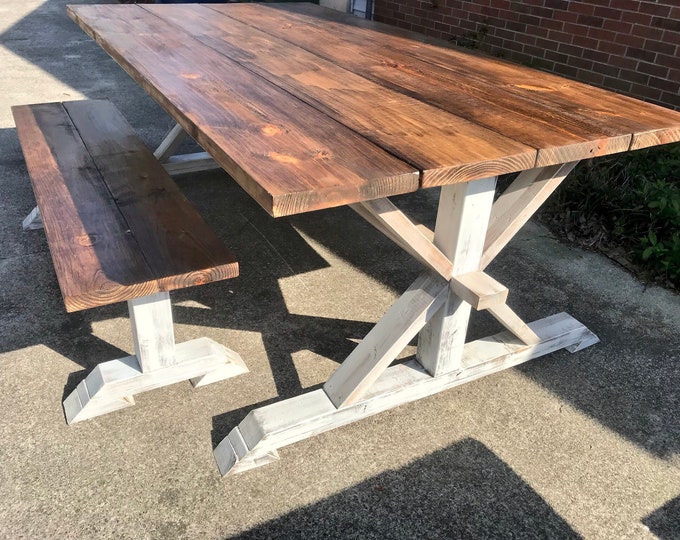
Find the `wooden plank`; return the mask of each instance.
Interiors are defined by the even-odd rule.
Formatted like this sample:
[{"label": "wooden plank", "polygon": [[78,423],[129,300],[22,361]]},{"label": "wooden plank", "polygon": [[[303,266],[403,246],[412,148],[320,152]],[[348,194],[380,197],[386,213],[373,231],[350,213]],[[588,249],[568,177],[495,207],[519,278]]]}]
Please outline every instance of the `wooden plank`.
[{"label": "wooden plank", "polygon": [[486,268],[496,256],[507,244],[576,166],[577,162],[565,163],[566,164],[533,169],[521,173],[497,200],[493,206],[488,229],[484,245],[484,252],[482,256],[481,269]]},{"label": "wooden plank", "polygon": [[238,427],[235,427],[221,442],[219,446],[220,450],[215,450],[214,454],[219,468],[223,475],[229,471],[233,474],[235,472],[242,472],[268,464],[279,460],[278,452],[274,449],[265,449],[261,451],[251,451],[246,444]]},{"label": "wooden plank", "polygon": [[463,300],[468,303],[476,310],[483,310],[505,303],[509,292],[507,288],[487,274],[479,271],[461,274],[453,277],[450,282],[453,292]]},{"label": "wooden plank", "polygon": [[197,153],[178,155],[170,157],[163,165],[164,169],[172,176],[202,171],[221,169],[221,166],[206,152],[197,152]]},{"label": "wooden plank", "polygon": [[[131,235],[126,234],[127,226],[117,209],[91,158],[64,109],[53,104],[20,106],[12,108],[19,137],[47,237],[52,258],[67,311],[73,311],[116,301],[126,292],[141,296],[159,291],[158,284]],[[65,216],[74,216],[80,219],[65,219]]]},{"label": "wooden plank", "polygon": [[166,291],[236,277],[238,273],[238,264],[224,243],[206,223],[123,117],[109,101],[86,101],[66,102],[64,106],[75,125],[128,227],[143,253],[145,259],[155,274],[161,290]]},{"label": "wooden plank", "polygon": [[206,6],[175,6],[169,11],[165,6],[143,5],[144,9],[173,24],[177,31],[186,31],[197,40],[299,98],[393,154],[423,171],[422,184],[426,187],[470,180],[511,171],[523,170],[534,165],[537,156],[534,148],[512,140],[438,108],[380,85],[309,52],[219,13]]},{"label": "wooden plank", "polygon": [[251,411],[237,427],[240,449],[237,456],[229,439],[233,439],[231,434],[216,447],[214,454],[222,475],[235,474],[272,461],[267,455],[275,455],[277,449],[321,433],[480,378],[564,348],[578,348],[584,343],[589,345],[597,342],[597,337],[584,326],[564,312],[529,324],[542,341],[534,347],[519,343],[510,333],[506,332],[467,344],[463,354],[462,371],[432,377],[415,361],[394,365],[386,370],[361,400],[350,406],[338,409],[322,389],[271,404]]},{"label": "wooden plank", "polygon": [[[151,94],[206,151],[256,200],[272,215],[280,216],[414,191],[419,187],[418,171],[316,110],[136,5],[69,5],[69,15],[104,48],[141,86]],[[164,37],[149,41],[151,35]]]},{"label": "wooden plank", "polygon": [[128,301],[129,314],[131,323],[135,355],[142,371],[147,372],[157,369],[165,368],[176,363],[174,332],[170,297],[168,292],[161,292],[145,297],[133,299]]},{"label": "wooden plank", "polygon": [[42,213],[49,245],[67,311],[73,311],[237,276],[238,265],[233,256],[179,190],[113,105],[106,101],[81,101],[62,104],[48,104],[15,107],[13,111],[37,201]]},{"label": "wooden plank", "polygon": [[488,310],[494,318],[498,321],[508,330],[517,337],[524,343],[528,345],[535,345],[541,341],[540,337],[533,332],[525,322],[506,304],[502,303],[488,307]]},{"label": "wooden plank", "polygon": [[[433,242],[453,263],[453,276],[479,270],[484,235],[488,223],[495,190],[496,177],[463,184],[442,187]],[[462,300],[449,289],[447,299],[440,311],[428,323],[420,333],[417,354],[419,360],[428,372],[435,376],[459,369],[461,357],[464,347],[470,310],[470,304]]]},{"label": "wooden plank", "polygon": [[175,152],[187,136],[186,132],[182,128],[179,124],[175,124],[170,130],[158,147],[154,152],[154,157],[162,163],[165,163]]},{"label": "wooden plank", "polygon": [[374,382],[441,306],[445,300],[448,292],[448,282],[432,272],[428,271],[423,273],[395,303],[326,382],[322,388],[333,404],[338,408],[345,407],[359,400],[368,390]]},{"label": "wooden plank", "polygon": [[606,124],[581,115],[574,117],[570,112],[554,107],[537,106],[536,101],[519,99],[514,93],[501,89],[496,85],[474,85],[465,70],[435,65],[402,49],[400,40],[385,32],[378,33],[352,24],[328,21],[324,16],[326,10],[310,8],[318,17],[291,11],[285,8],[263,8],[250,4],[210,6],[218,11],[304,49],[380,84],[431,104],[510,138],[538,149],[538,162],[543,163],[560,163],[628,150],[631,140],[631,133],[611,128]]},{"label": "wooden plank", "polygon": [[[275,7],[280,11],[294,12],[306,15],[305,24],[316,18],[339,23],[328,27],[328,33],[356,38],[363,45],[365,53],[378,48],[385,35],[394,40],[392,46],[394,50],[425,61],[433,67],[449,70],[454,74],[470,81],[474,89],[484,93],[488,90],[509,94],[517,112],[534,110],[538,114],[555,115],[553,123],[570,125],[576,122],[580,125],[602,130],[613,137],[632,133],[631,150],[659,144],[666,144],[680,140],[680,112],[674,111],[635,99],[558,76],[487,56],[479,52],[454,47],[437,40],[382,24],[339,15],[313,5],[287,4]],[[557,163],[558,159],[552,162],[537,160],[537,167]],[[575,157],[561,161],[572,161],[579,158]],[[393,68],[395,61],[387,65]],[[234,11],[243,9],[237,6]],[[262,15],[267,11],[261,8]]]},{"label": "wooden plank", "polygon": [[453,276],[453,264],[433,243],[433,234],[425,227],[414,224],[388,198],[350,205],[356,212],[424,265],[448,280],[454,293],[477,310],[487,309],[491,306],[505,303],[509,290],[484,272],[470,272]]}]

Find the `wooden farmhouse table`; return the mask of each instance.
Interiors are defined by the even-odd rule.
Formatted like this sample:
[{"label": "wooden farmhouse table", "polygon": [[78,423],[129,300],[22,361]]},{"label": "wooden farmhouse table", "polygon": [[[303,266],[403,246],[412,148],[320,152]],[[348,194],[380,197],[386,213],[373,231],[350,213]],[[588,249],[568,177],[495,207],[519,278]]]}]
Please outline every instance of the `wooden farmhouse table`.
[{"label": "wooden farmhouse table", "polygon": [[[277,448],[566,347],[572,353],[597,342],[597,336],[564,312],[527,324],[506,304],[508,289],[483,271],[581,159],[680,141],[680,113],[542,72],[476,54],[430,43],[422,36],[307,4],[243,4],[189,5],[70,5],[68,14],[148,92],[178,123],[154,153],[173,172],[221,167],[273,217],[347,205],[423,264],[424,270],[325,383],[323,388],[253,410],[214,450],[222,475],[242,471],[278,459]],[[442,188],[434,232],[412,222],[387,197],[433,187]],[[503,333],[465,344],[470,309],[487,310],[507,329]],[[194,138],[207,152],[185,156],[173,156],[185,133]],[[398,354],[418,335],[417,360],[389,367]],[[507,190],[494,202],[497,175],[520,173]]]}]

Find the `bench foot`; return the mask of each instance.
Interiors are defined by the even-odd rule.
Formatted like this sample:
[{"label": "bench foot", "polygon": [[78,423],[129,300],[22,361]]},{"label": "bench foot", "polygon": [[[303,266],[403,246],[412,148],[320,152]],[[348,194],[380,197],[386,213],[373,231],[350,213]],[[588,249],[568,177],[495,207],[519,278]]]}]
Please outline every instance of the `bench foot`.
[{"label": "bench foot", "polygon": [[135,355],[99,364],[76,388],[63,402],[67,423],[70,424],[98,416],[134,405],[133,395],[186,380],[191,380],[194,386],[202,386],[248,372],[247,368],[239,355],[208,338],[204,337],[175,345],[176,364],[166,367],[143,372]]},{"label": "bench foot", "polygon": [[242,472],[274,461],[278,458],[277,449],[321,433],[474,380],[564,348],[581,347],[595,343],[599,340],[590,330],[565,312],[530,323],[529,328],[541,339],[537,344],[529,345],[523,343],[510,332],[505,332],[465,344],[460,369],[433,377],[415,360],[393,366],[385,370],[361,399],[352,404],[337,408],[325,392],[321,389],[253,410],[244,419],[214,450],[214,455],[221,474],[225,476]]}]

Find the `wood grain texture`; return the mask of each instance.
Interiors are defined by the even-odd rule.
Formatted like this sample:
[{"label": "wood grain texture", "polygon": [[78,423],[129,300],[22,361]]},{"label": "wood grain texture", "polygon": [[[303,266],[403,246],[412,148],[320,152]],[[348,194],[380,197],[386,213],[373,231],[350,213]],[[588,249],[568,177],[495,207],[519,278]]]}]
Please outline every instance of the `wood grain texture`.
[{"label": "wood grain texture", "polygon": [[680,140],[680,113],[525,67],[454,48],[438,46],[423,36],[305,4],[258,4],[71,6],[70,15],[117,61],[272,215],[282,215],[375,199],[417,189],[416,170],[421,173],[420,188],[449,184]]},{"label": "wood grain texture", "polygon": [[517,141],[538,149],[538,162],[545,163],[550,162],[557,163],[628,150],[631,140],[630,132],[623,133],[582,115],[575,117],[554,107],[537,107],[535,101],[519,97],[514,93],[493,84],[485,85],[474,84],[474,73],[458,63],[448,66],[432,64],[422,55],[402,49],[403,39],[384,33],[377,33],[369,29],[281,9],[263,9],[251,4],[238,4],[233,6],[213,6],[214,9],[302,48],[381,85],[433,105]]},{"label": "wood grain texture", "polygon": [[[422,171],[422,185],[432,186],[475,179],[482,175],[491,175],[523,169],[536,160],[535,150],[420,100],[381,85],[308,51],[274,37],[270,33],[239,22],[205,6],[180,6],[170,11],[161,6],[146,5],[145,9],[193,36],[202,43],[297,97]],[[216,9],[229,13],[228,6],[216,6]]]},{"label": "wood grain texture", "polygon": [[[632,134],[630,150],[680,141],[680,112],[668,109],[562,77],[487,56],[476,51],[454,47],[444,42],[383,24],[333,12],[315,5],[302,3],[270,5],[270,10],[293,12],[306,16],[305,22],[322,19],[336,24],[328,29],[328,33],[347,35],[354,34],[357,27],[361,31],[355,35],[366,45],[366,52],[376,49],[386,36],[394,37],[393,48],[411,57],[423,60],[432,67],[441,68],[469,81],[483,96],[491,96],[495,93],[508,93],[516,103],[512,110],[537,115],[541,118],[553,119],[553,127],[559,130],[562,123],[588,130],[593,129],[614,138]],[[537,166],[553,164],[539,159]],[[579,158],[561,160],[572,161]],[[234,11],[243,9],[237,6]],[[401,69],[405,66],[393,66]]]},{"label": "wood grain texture", "polygon": [[452,289],[455,294],[463,300],[471,305],[475,310],[483,310],[505,303],[509,292],[507,288],[487,274],[480,271],[475,271],[457,275],[453,277],[450,283]]},{"label": "wood grain texture", "polygon": [[113,105],[106,101],[81,101],[13,107],[13,113],[67,311],[74,311],[237,276],[238,264],[223,243],[207,225]]},{"label": "wood grain texture", "polygon": [[416,190],[419,186],[418,171],[327,116],[194,39],[189,35],[136,5],[82,6],[69,7],[69,14],[84,29],[203,146],[242,187],[269,212],[275,216],[292,214]]}]

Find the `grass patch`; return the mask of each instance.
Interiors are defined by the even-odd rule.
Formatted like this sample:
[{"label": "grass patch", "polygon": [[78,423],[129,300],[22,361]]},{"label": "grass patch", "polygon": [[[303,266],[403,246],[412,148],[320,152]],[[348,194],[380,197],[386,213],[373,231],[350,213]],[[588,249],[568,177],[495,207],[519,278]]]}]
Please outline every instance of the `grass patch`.
[{"label": "grass patch", "polygon": [[643,150],[588,160],[580,164],[541,211],[540,219],[560,236],[580,245],[603,252],[647,281],[652,281],[674,289],[680,289],[680,142]]}]

